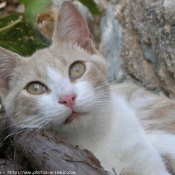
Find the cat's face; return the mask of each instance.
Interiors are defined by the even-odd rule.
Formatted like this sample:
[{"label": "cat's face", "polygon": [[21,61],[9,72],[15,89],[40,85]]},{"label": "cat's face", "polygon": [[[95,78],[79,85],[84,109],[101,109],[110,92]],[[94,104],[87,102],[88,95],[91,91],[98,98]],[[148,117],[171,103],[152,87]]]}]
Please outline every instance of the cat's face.
[{"label": "cat's face", "polygon": [[70,3],[63,3],[53,38],[53,43],[51,47],[37,52],[30,57],[26,58],[23,58],[18,55],[0,48],[0,91],[3,97],[4,104],[8,115],[11,116],[14,122],[21,127],[29,128],[54,127],[56,131],[59,128],[79,128],[88,126],[91,123],[99,120],[99,116],[105,111],[104,105],[109,101],[109,92],[106,71],[106,65],[104,60],[95,50],[90,33],[84,20],[74,6]]}]

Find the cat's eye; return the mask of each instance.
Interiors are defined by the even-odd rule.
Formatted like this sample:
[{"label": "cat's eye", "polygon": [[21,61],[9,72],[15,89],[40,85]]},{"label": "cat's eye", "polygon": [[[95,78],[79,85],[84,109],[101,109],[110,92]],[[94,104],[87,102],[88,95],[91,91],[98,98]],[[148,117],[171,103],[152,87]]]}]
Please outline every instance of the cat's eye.
[{"label": "cat's eye", "polygon": [[80,77],[84,72],[85,71],[85,67],[83,63],[80,62],[77,62],[73,63],[70,67],[69,72],[70,78],[75,79]]},{"label": "cat's eye", "polygon": [[45,93],[47,91],[47,87],[41,83],[39,82],[31,82],[31,84],[30,82],[26,88],[29,93],[35,95],[39,95]]}]

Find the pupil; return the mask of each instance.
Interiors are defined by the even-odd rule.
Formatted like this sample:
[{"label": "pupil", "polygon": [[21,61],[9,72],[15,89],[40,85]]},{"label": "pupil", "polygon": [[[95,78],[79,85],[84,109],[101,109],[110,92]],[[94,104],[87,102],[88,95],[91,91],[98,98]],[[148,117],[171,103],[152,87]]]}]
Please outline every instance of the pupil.
[{"label": "pupil", "polygon": [[34,85],[34,89],[35,91],[39,90],[39,85]]},{"label": "pupil", "polygon": [[79,71],[79,67],[77,65],[73,67],[74,71]]}]

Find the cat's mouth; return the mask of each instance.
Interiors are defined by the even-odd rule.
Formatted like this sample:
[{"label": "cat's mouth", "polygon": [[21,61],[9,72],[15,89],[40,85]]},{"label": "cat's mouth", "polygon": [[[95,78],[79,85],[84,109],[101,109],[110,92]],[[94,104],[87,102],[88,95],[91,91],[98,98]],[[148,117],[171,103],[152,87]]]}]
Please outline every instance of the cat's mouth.
[{"label": "cat's mouth", "polygon": [[80,114],[75,112],[73,112],[66,120],[64,123],[65,124],[70,124],[74,119],[78,118]]}]

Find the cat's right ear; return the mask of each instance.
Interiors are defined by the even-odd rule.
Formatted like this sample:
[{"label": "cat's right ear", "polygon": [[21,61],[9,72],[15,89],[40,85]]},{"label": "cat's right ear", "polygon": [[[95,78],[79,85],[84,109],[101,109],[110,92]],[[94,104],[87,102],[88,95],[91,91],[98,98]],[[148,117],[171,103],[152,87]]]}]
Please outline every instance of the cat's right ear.
[{"label": "cat's right ear", "polygon": [[15,67],[17,62],[18,57],[20,57],[19,55],[5,49],[1,47],[0,48],[0,95],[1,97],[5,97],[7,94],[9,90],[9,81]]},{"label": "cat's right ear", "polygon": [[96,53],[96,50],[94,44],[93,38],[90,32],[87,24],[85,20],[74,4],[68,1],[65,1],[61,6],[57,20],[56,25],[53,36],[53,44],[56,43],[64,42],[71,43],[78,46],[82,48],[88,52],[92,54]]}]

